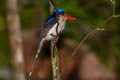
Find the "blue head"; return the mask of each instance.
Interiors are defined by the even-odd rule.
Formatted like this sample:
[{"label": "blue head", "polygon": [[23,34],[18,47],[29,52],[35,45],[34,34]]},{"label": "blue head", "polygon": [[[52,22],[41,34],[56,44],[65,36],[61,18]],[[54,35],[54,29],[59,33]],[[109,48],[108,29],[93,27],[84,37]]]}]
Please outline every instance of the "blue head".
[{"label": "blue head", "polygon": [[[67,12],[63,9],[56,9],[58,10],[54,9],[53,11],[53,15],[54,14],[58,13],[56,14],[64,16],[69,20],[76,20],[76,18],[68,16],[66,13]],[[56,19],[55,16],[55,15],[51,17],[46,21],[45,25],[46,24],[50,24],[49,23]]]},{"label": "blue head", "polygon": [[64,9],[57,9],[57,12],[56,9],[54,9],[53,12],[54,14],[58,13],[58,15],[64,15],[66,13]]}]

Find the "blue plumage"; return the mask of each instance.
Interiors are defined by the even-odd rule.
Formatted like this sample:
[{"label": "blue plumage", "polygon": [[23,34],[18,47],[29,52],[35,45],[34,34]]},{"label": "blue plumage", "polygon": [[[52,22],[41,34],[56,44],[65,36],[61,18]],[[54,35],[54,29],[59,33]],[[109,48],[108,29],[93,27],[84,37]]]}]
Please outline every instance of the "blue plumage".
[{"label": "blue plumage", "polygon": [[[40,35],[41,37],[40,43],[39,43],[37,52],[34,60],[32,64],[31,70],[30,71],[29,76],[31,76],[33,67],[37,58],[38,58],[38,56],[40,53],[43,43],[47,40],[51,40],[55,37],[53,36],[57,36],[57,34],[59,34],[64,28],[66,21],[65,15],[64,17],[65,11],[62,9],[57,9],[57,12],[56,9],[54,11],[53,9],[53,12],[51,16],[49,17],[45,23],[45,24],[42,30],[41,31]],[[58,24],[59,21],[59,26]]]},{"label": "blue plumage", "polygon": [[[57,10],[57,11],[59,15],[63,15],[65,11],[66,10],[60,9]],[[51,17],[45,24],[48,24],[54,20],[55,20],[55,17]],[[57,14],[56,13],[56,9],[52,11],[54,12],[53,13]]]},{"label": "blue plumage", "polygon": [[59,15],[64,15],[65,11],[66,10],[61,9],[57,9],[57,12],[56,9],[52,11],[54,12],[52,13],[56,14],[57,13]]},{"label": "blue plumage", "polygon": [[49,19],[45,24],[48,24],[56,18],[54,17],[53,17]]},{"label": "blue plumage", "polygon": [[[65,12],[65,10],[63,9],[58,9],[57,11],[60,12]],[[56,10],[57,9],[53,10],[53,13],[56,13]]]},{"label": "blue plumage", "polygon": [[40,42],[38,46],[38,49],[40,49],[42,45],[42,40],[40,40]]}]

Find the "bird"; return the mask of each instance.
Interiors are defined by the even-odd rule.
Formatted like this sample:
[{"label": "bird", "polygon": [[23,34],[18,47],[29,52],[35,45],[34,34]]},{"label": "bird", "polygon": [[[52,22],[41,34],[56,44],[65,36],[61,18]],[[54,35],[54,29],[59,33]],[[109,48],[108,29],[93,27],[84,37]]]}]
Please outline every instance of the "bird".
[{"label": "bird", "polygon": [[36,52],[35,59],[33,61],[31,69],[29,73],[29,78],[32,74],[32,70],[35,63],[35,61],[38,57],[39,54],[41,50],[41,48],[44,42],[47,41],[53,40],[55,37],[59,36],[60,33],[64,30],[66,22],[66,20],[76,20],[76,18],[74,17],[69,16],[64,9],[54,9],[52,13],[49,18],[45,21],[43,28],[41,29],[40,36],[40,41],[38,47],[37,54]]}]

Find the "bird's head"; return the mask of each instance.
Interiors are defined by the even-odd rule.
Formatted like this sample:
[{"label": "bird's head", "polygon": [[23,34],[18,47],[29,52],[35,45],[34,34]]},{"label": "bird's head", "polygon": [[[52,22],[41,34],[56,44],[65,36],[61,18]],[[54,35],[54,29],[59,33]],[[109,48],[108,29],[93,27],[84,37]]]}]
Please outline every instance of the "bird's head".
[{"label": "bird's head", "polygon": [[67,12],[63,9],[56,9],[58,10],[54,9],[53,12],[55,14],[61,15],[66,17],[67,20],[76,20],[76,18],[74,17],[72,17],[65,13]]}]

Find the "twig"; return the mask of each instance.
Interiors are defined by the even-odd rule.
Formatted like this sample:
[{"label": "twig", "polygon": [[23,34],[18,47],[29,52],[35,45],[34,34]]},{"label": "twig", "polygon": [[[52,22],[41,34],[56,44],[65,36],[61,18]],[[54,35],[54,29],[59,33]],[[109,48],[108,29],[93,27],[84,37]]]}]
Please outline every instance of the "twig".
[{"label": "twig", "polygon": [[55,44],[53,40],[51,42],[51,58],[52,66],[52,70],[53,80],[60,80],[59,69],[59,58],[58,51],[56,46],[56,42]]},{"label": "twig", "polygon": [[72,54],[68,59],[65,64],[60,74],[60,77],[62,75],[68,64],[71,60],[73,56],[74,56],[77,51],[81,46],[88,37],[93,33],[98,30],[105,30],[103,29],[97,28],[87,34],[78,45],[75,49]]},{"label": "twig", "polygon": [[113,12],[112,16],[111,16],[105,21],[103,25],[105,24],[113,18],[117,18],[120,17],[120,14],[116,14],[115,7],[116,7],[116,3],[115,0],[110,0],[113,6],[113,8],[112,6]]},{"label": "twig", "polygon": [[[69,61],[66,61],[65,65],[62,70],[60,74],[60,77],[62,75],[68,64],[72,58],[75,54],[76,52],[80,47],[83,43],[90,35],[91,34],[96,31],[99,30],[103,30],[105,29],[96,28],[96,29],[87,34],[83,39],[78,45],[75,49],[72,54],[68,60]],[[113,5],[113,15],[109,17],[109,18],[105,20],[103,24],[101,26],[105,25],[105,24],[111,20],[112,18],[116,18],[120,17],[120,14],[116,14],[115,12],[115,8],[116,4],[115,0],[110,0]]]}]

